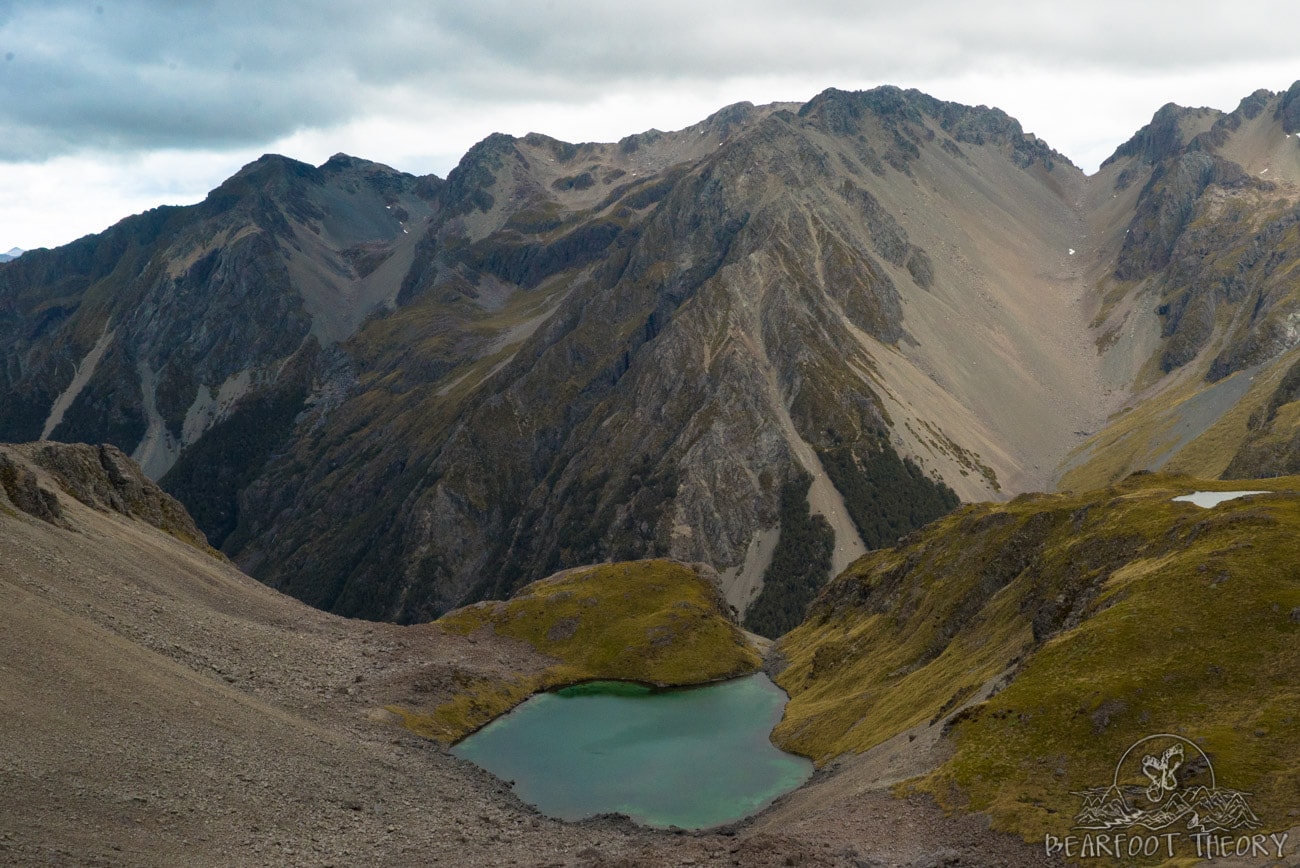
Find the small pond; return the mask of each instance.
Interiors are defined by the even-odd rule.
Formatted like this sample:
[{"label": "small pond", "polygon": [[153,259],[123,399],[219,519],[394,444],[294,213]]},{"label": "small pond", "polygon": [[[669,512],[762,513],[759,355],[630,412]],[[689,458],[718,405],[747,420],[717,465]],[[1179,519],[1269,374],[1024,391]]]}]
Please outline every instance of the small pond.
[{"label": "small pond", "polygon": [[456,745],[452,752],[513,783],[517,795],[549,816],[572,821],[610,812],[624,813],[640,824],[654,827],[707,828],[738,820],[757,812],[810,778],[813,766],[807,759],[782,752],[771,743],[769,735],[780,718],[787,696],[764,675],[758,675],[690,689],[658,690],[624,682],[594,682],[535,696]]}]

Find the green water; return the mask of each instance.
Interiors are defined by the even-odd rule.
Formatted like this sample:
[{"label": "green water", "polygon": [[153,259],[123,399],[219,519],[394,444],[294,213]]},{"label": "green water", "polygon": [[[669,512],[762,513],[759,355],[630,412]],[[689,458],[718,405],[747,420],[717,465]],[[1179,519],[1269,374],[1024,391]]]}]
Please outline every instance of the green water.
[{"label": "green water", "polygon": [[810,761],[779,751],[768,738],[780,718],[787,696],[763,674],[718,684],[683,690],[659,691],[619,682],[596,682],[532,698],[457,745],[452,752],[513,783],[519,797],[550,816],[571,821],[614,811],[650,827],[708,828],[747,817],[807,780],[813,770]]}]

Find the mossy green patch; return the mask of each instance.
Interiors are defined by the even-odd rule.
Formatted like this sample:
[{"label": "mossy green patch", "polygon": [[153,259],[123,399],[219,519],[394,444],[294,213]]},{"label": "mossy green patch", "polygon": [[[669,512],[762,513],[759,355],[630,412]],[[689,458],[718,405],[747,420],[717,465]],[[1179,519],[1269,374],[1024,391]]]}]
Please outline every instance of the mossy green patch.
[{"label": "mossy green patch", "polygon": [[[841,753],[867,749],[919,723],[936,722],[957,709],[1001,672],[1010,676],[1006,689],[960,712],[949,724],[954,753],[941,767],[908,787],[929,792],[946,807],[986,811],[998,827],[1035,839],[1068,831],[1081,802],[1076,792],[1107,784],[1125,748],[1147,735],[1164,732],[1187,736],[1210,756],[1220,784],[1250,793],[1250,805],[1269,830],[1289,828],[1300,799],[1300,562],[1294,557],[1300,533],[1300,477],[1230,483],[1142,473],[1108,489],[1083,495],[1023,496],[1007,504],[967,506],[889,550],[871,553],[826,588],[806,622],[779,643],[791,663],[778,680],[792,697],[775,737],[779,744],[824,762]],[[1171,499],[1196,490],[1262,489],[1273,493],[1225,502],[1209,510]]]},{"label": "mossy green patch", "polygon": [[437,622],[445,631],[465,635],[484,630],[525,643],[556,662],[539,672],[473,682],[447,702],[425,715],[394,707],[409,729],[444,742],[456,741],[537,692],[593,680],[621,680],[656,686],[677,686],[702,683],[753,673],[762,660],[738,627],[727,618],[727,606],[713,585],[686,565],[663,559],[603,565],[570,571],[527,585],[509,601],[480,603],[448,613]]},{"label": "mossy green patch", "polygon": [[803,620],[809,605],[829,577],[835,534],[824,517],[811,515],[807,497],[813,479],[805,472],[801,472],[781,488],[779,536],[772,560],[764,574],[761,591],[745,613],[744,627],[762,636],[775,638],[787,632]]}]

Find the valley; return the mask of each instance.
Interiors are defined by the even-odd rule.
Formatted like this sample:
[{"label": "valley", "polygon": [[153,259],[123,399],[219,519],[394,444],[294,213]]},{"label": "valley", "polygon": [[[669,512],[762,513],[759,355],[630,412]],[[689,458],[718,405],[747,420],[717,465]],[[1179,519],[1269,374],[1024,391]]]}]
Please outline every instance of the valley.
[{"label": "valley", "polygon": [[[1300,81],[1283,92],[1255,91],[1232,112],[1167,105],[1090,176],[1000,110],[947,103],[915,90],[825,91],[804,103],[734,104],[685,129],[575,145],[540,134],[488,136],[445,178],[415,176],[341,153],[318,167],[270,154],[248,165],[195,206],[157,208],[66,246],[0,262],[0,443],[0,519],[0,582],[8,599],[0,631],[0,785],[0,862],[91,864],[414,864],[1063,865],[1046,844],[1089,823],[1082,792],[1125,807],[1116,760],[1156,732],[1197,754],[1165,787],[1237,798],[1227,824],[1300,840],[1300,733],[1294,720],[1300,640],[1296,539],[1300,443]],[[761,670],[790,696],[770,740],[816,764],[813,778],[750,819],[696,832],[648,830],[611,814],[568,824],[541,814],[450,747],[535,694],[604,679],[670,688],[749,677]],[[1248,492],[1209,506],[1191,494]]]},{"label": "valley", "polygon": [[[631,864],[783,865],[790,858],[814,865],[850,865],[865,845],[840,831],[838,818],[857,809],[857,797],[799,810],[799,829],[743,824],[720,833],[655,832],[609,816],[571,824],[546,817],[518,800],[504,783],[449,753],[441,743],[403,727],[400,712],[456,703],[467,685],[501,684],[542,674],[558,662],[526,642],[487,630],[446,629],[437,624],[402,626],[345,619],[307,607],[252,580],[185,531],[194,525],[164,520],[167,500],[136,471],[115,484],[89,447],[0,448],[0,584],[5,596],[0,698],[8,712],[0,718],[0,863],[160,865],[180,861],[227,865],[370,864]],[[911,837],[892,846],[917,858],[944,848],[1011,854],[1009,864],[1036,865],[1031,848],[968,823],[936,835],[948,823],[936,807],[917,804]],[[882,812],[876,835],[884,836],[887,793],[870,796]],[[628,672],[597,661],[592,673],[625,678]],[[668,645],[664,660],[697,667]],[[8,491],[48,491],[31,502]],[[683,567],[680,582],[700,582]],[[707,677],[689,667],[677,677]]]}]

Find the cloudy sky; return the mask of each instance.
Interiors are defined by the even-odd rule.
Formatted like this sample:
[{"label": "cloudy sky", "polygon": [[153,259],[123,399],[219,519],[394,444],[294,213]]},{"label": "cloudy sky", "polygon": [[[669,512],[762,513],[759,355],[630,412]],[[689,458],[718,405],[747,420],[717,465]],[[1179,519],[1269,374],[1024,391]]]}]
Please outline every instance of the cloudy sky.
[{"label": "cloudy sky", "polygon": [[919,88],[943,99],[1001,107],[1089,172],[1166,102],[1230,109],[1254,89],[1283,90],[1300,77],[1294,1],[1098,0],[1083,2],[957,2],[953,0],[641,0],[30,0],[0,0],[0,250],[60,245],[153,205],[190,203],[261,153],[276,152],[318,164],[340,150],[413,172],[446,175],[467,148],[492,132],[544,132],[567,141],[611,140],[652,127],[679,129],[734,101],[806,100],[827,87],[855,89],[886,83]]}]

